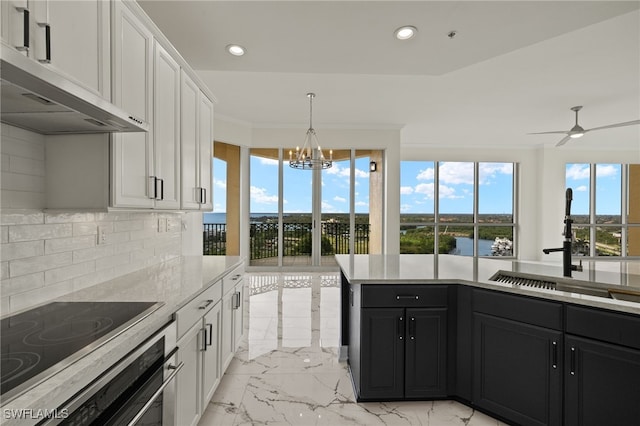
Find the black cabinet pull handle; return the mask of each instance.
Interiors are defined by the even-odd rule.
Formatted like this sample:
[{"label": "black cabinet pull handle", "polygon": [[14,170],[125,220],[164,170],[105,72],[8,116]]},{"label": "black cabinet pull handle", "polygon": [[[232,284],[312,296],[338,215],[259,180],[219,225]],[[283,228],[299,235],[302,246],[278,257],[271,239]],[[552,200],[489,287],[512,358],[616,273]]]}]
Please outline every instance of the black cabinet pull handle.
[{"label": "black cabinet pull handle", "polygon": [[205,343],[205,351],[207,346],[212,346],[213,342],[212,337],[212,328],[213,324],[211,323],[207,323],[206,326],[208,330],[208,338],[206,342]]},{"label": "black cabinet pull handle", "polygon": [[161,187],[160,196],[160,200],[164,200],[164,179],[159,179],[160,183],[160,189]]},{"label": "black cabinet pull handle", "polygon": [[558,342],[554,341],[552,343],[552,368],[557,369],[558,350],[557,343]]},{"label": "black cabinet pull handle", "polygon": [[417,295],[397,295],[396,298],[398,300],[402,300],[406,299],[417,300],[419,299],[419,296]]},{"label": "black cabinet pull handle", "polygon": [[570,350],[570,373],[571,375],[575,375],[576,367],[576,349],[573,345]]},{"label": "black cabinet pull handle", "polygon": [[354,306],[354,294],[352,289],[350,289],[349,294],[349,300],[350,306]]},{"label": "black cabinet pull handle", "polygon": [[150,182],[149,184],[151,186],[148,188],[149,192],[149,198],[153,199],[157,199],[157,178],[154,176],[149,176]]},{"label": "black cabinet pull handle", "polygon": [[202,333],[202,342],[201,351],[206,351],[207,349],[207,333],[205,328],[203,328],[200,330]]},{"label": "black cabinet pull handle", "polygon": [[403,340],[404,338],[404,320],[402,316],[401,315],[398,319],[398,329],[397,331],[399,336],[399,340]]},{"label": "black cabinet pull handle", "polygon": [[206,204],[207,203],[206,199],[207,201],[207,195],[206,188],[202,188],[203,194],[203,200],[202,204]]},{"label": "black cabinet pull handle", "polygon": [[30,40],[29,42],[30,37],[29,18],[29,9],[21,7],[16,7],[16,10],[23,13],[23,46],[15,46],[17,50],[22,51],[28,51],[30,46]]},{"label": "black cabinet pull handle", "polygon": [[45,29],[45,58],[43,59],[39,59],[37,60],[41,63],[51,63],[51,28],[49,24],[37,24],[39,25]]},{"label": "black cabinet pull handle", "polygon": [[415,340],[416,323],[415,318],[416,317],[411,317],[410,319],[409,326],[409,330],[410,340]]}]

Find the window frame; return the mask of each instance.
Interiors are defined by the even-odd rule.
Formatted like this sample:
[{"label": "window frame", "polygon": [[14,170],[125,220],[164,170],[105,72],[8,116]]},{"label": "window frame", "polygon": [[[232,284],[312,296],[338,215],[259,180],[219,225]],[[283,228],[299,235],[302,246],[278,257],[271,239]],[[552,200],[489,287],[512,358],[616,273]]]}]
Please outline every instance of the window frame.
[{"label": "window frame", "polygon": [[[455,222],[455,226],[473,228],[473,255],[464,257],[483,258],[516,259],[518,254],[518,199],[519,163],[506,161],[451,161],[449,162],[473,163],[473,201],[472,222]],[[512,164],[512,186],[511,196],[512,206],[512,222],[497,223],[481,222],[479,217],[480,163]],[[434,170],[433,222],[403,222],[401,212],[399,226],[415,226],[434,227],[434,254],[439,254],[440,234],[441,229],[445,229],[451,222],[441,222],[440,201],[440,168],[441,164],[449,161],[439,160],[401,160],[400,165],[400,171],[404,163],[414,162],[433,163]],[[510,256],[478,255],[479,234],[480,228],[504,227],[512,229],[512,252]],[[403,229],[398,229],[400,234]],[[402,178],[399,185],[402,186]],[[431,215],[429,212],[424,215]]]}]

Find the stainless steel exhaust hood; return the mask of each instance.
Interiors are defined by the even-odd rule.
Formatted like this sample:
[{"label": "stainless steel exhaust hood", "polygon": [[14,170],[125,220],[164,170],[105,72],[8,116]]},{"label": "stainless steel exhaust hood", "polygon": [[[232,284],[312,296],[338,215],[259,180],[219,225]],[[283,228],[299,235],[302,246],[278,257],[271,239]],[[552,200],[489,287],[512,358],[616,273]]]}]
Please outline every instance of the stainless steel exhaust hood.
[{"label": "stainless steel exhaust hood", "polygon": [[146,132],[149,128],[148,123],[134,117],[102,98],[63,77],[56,72],[28,58],[8,46],[2,45],[0,68],[2,83],[0,89],[1,93],[0,116],[2,122],[39,133],[46,134],[95,133],[118,132]]}]

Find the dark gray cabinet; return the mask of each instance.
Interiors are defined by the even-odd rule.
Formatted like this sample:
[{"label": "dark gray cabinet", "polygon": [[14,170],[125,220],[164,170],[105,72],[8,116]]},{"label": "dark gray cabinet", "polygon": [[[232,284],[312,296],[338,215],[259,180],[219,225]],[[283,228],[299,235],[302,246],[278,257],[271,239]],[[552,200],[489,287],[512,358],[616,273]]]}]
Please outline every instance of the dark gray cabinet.
[{"label": "dark gray cabinet", "polygon": [[564,377],[565,425],[627,425],[638,424],[640,417],[640,319],[633,316],[569,305],[567,309],[567,333],[565,340],[565,372]]},{"label": "dark gray cabinet", "polygon": [[447,396],[447,298],[447,286],[411,286],[365,285],[354,290],[354,308],[351,312],[351,323],[350,332],[351,340],[349,360],[358,400],[425,399]]},{"label": "dark gray cabinet", "polygon": [[[474,405],[522,425],[562,425],[562,365],[563,361],[562,305],[558,304],[482,290],[474,290],[474,322],[473,400]],[[553,326],[557,329],[547,328],[542,325]]]},{"label": "dark gray cabinet", "polygon": [[475,357],[474,362],[474,403],[478,406],[522,425],[560,425],[562,416],[562,364],[562,333],[527,324],[483,314],[474,314],[475,331],[474,336]]}]

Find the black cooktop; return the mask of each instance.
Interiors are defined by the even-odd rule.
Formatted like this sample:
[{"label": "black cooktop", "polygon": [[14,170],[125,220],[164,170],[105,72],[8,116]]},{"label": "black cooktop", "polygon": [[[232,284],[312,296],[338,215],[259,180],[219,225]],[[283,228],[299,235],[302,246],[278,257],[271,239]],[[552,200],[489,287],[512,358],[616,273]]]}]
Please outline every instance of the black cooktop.
[{"label": "black cooktop", "polygon": [[97,347],[157,309],[162,303],[150,302],[54,302],[1,320],[0,342],[1,350],[1,391],[3,402],[13,398],[30,387]]}]

